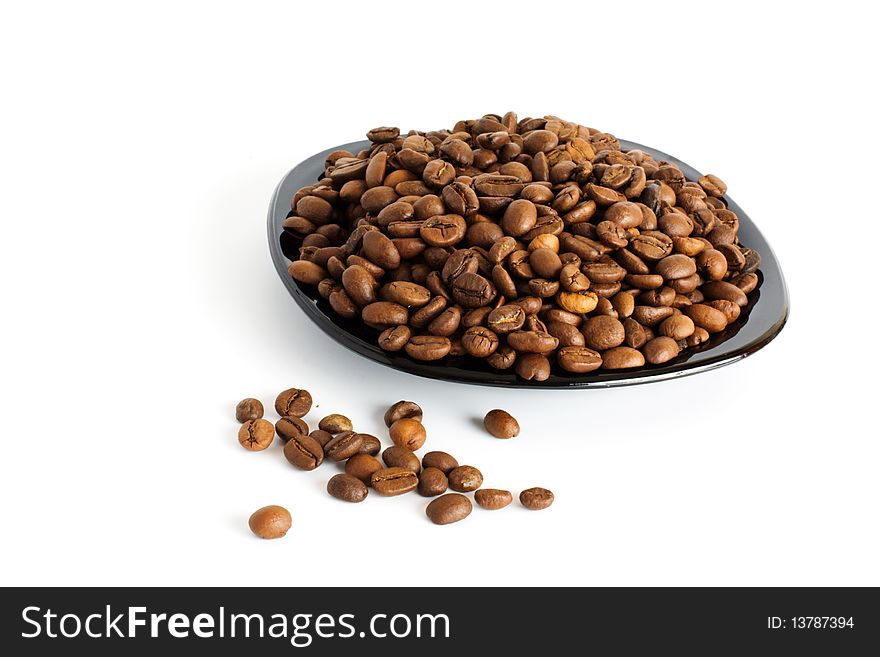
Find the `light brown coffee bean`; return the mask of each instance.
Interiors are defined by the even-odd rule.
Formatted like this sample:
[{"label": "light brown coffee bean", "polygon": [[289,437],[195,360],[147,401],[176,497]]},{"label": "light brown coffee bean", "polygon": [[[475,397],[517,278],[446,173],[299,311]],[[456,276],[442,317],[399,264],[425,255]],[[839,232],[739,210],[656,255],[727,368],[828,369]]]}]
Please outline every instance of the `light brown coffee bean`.
[{"label": "light brown coffee bean", "polygon": [[275,434],[275,429],[270,421],[262,419],[248,420],[243,423],[238,433],[238,437],[239,443],[249,451],[261,451],[267,448],[273,441]]},{"label": "light brown coffee bean", "polygon": [[264,539],[276,539],[285,536],[292,524],[292,520],[291,515],[288,510],[283,507],[275,505],[270,505],[259,509],[251,515],[248,522],[250,530],[257,536]]},{"label": "light brown coffee bean", "polygon": [[481,488],[475,492],[474,497],[477,504],[481,507],[488,510],[498,510],[507,506],[512,502],[512,495],[510,491],[499,489],[491,489]]},{"label": "light brown coffee bean", "polygon": [[389,428],[389,433],[392,440],[398,446],[407,448],[411,451],[416,451],[422,447],[426,440],[426,432],[424,427],[420,421],[410,417],[405,417],[395,421]]},{"label": "light brown coffee bean", "polygon": [[548,508],[553,502],[555,498],[552,492],[546,488],[534,487],[521,492],[519,496],[519,500],[524,507],[530,510],[542,510]]}]

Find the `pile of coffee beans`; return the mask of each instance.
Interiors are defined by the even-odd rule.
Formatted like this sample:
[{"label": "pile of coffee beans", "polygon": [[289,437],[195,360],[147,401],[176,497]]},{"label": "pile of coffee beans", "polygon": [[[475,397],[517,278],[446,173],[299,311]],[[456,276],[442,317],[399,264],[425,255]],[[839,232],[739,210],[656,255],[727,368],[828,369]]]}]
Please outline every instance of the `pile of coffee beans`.
[{"label": "pile of coffee beans", "polygon": [[[280,393],[275,400],[275,409],[280,417],[274,425],[263,417],[263,404],[258,400],[249,397],[236,406],[236,419],[242,423],[239,433],[239,444],[251,451],[262,451],[271,445],[277,433],[283,445],[283,455],[292,466],[307,471],[316,469],[326,461],[338,462],[345,470],[331,476],[326,487],[328,494],[337,499],[352,503],[364,502],[371,490],[379,496],[392,497],[415,491],[421,496],[436,498],[426,507],[426,515],[434,524],[444,525],[459,521],[471,514],[472,504],[466,493],[473,492],[476,503],[486,510],[498,510],[509,505],[513,498],[508,490],[482,488],[483,474],[474,466],[459,463],[455,457],[443,451],[429,451],[420,458],[416,453],[427,442],[427,431],[422,423],[423,411],[415,402],[402,400],[392,405],[383,416],[392,445],[382,450],[382,441],[374,435],[355,431],[352,421],[343,414],[333,413],[321,418],[316,429],[311,430],[304,418],[312,408],[312,396],[306,389],[290,388]],[[285,535],[291,525],[291,515],[281,506],[267,506],[255,512],[250,518],[249,525],[254,534],[263,538],[278,538]],[[495,409],[487,414],[485,424],[488,431],[499,437],[510,438],[520,433],[517,421],[506,411]],[[546,509],[553,502],[553,494],[544,488],[532,488],[521,492],[519,500],[526,509]]]},{"label": "pile of coffee beans", "polygon": [[551,116],[520,119],[512,112],[456,122],[452,129],[401,134],[399,128],[381,127],[367,132],[372,146],[358,153],[338,150],[328,155],[323,178],[295,193],[283,230],[300,243],[299,256],[287,270],[300,283],[315,287],[336,313],[374,328],[379,347],[422,361],[436,361],[449,356],[470,356],[498,369],[512,368],[522,379],[545,381],[553,370],[581,374],[599,369],[618,370],[667,363],[683,350],[701,345],[736,321],[758,283],[759,254],[738,243],[739,217],[727,207],[725,182],[710,174],[691,182],[673,162],[657,161],[640,150],[623,151],[613,135]]}]

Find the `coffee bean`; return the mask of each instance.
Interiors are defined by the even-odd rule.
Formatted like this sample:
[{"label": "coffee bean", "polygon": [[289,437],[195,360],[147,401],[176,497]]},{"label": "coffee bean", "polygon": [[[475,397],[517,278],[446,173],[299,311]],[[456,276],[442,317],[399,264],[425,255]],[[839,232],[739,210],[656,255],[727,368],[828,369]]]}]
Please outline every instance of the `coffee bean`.
[{"label": "coffee bean", "polygon": [[448,473],[449,488],[455,491],[462,492],[468,492],[476,490],[482,485],[483,479],[482,473],[475,467],[467,465],[463,465],[455,468]]},{"label": "coffee bean", "polygon": [[469,355],[481,358],[485,358],[496,351],[500,343],[498,336],[492,330],[479,326],[475,326],[466,330],[462,337],[462,344],[464,349]]},{"label": "coffee bean", "polygon": [[496,291],[492,283],[482,276],[475,273],[463,273],[455,278],[452,284],[451,292],[453,297],[457,303],[466,308],[474,308],[484,306],[490,303],[496,297]]},{"label": "coffee bean", "polygon": [[390,427],[396,420],[407,418],[414,419],[421,422],[423,415],[421,407],[414,402],[401,400],[392,405],[385,413],[383,418],[386,426]]},{"label": "coffee bean", "polygon": [[279,419],[275,424],[275,431],[285,445],[292,437],[301,434],[309,434],[309,428],[306,422],[295,416],[286,416]]},{"label": "coffee bean", "polygon": [[290,528],[292,523],[291,515],[288,510],[283,507],[275,505],[270,505],[259,509],[250,516],[248,523],[251,530],[256,536],[265,539],[273,539],[280,538],[286,535]]},{"label": "coffee bean", "polygon": [[348,430],[337,435],[324,446],[324,452],[325,456],[337,462],[342,461],[358,453],[363,439],[361,434]]},{"label": "coffee bean", "polygon": [[499,409],[494,409],[486,414],[484,421],[484,426],[489,433],[498,438],[512,438],[519,434],[520,428],[516,419],[506,411]]},{"label": "coffee bean", "polygon": [[372,474],[383,467],[380,461],[370,454],[362,453],[358,453],[349,458],[345,464],[345,473],[358,479],[364,483],[369,485]]},{"label": "coffee bean", "polygon": [[475,492],[474,497],[477,504],[481,507],[488,510],[498,510],[507,506],[512,502],[512,495],[510,491],[499,489],[489,489],[481,488]]},{"label": "coffee bean", "polygon": [[395,496],[409,492],[416,489],[418,484],[418,479],[415,473],[408,469],[396,467],[386,468],[376,471],[371,477],[371,487],[379,494],[385,496]]},{"label": "coffee bean", "polygon": [[643,351],[645,360],[649,363],[655,365],[664,363],[674,358],[678,355],[680,350],[676,341],[670,337],[663,336],[659,336],[648,341],[644,346]]},{"label": "coffee bean", "polygon": [[405,346],[406,353],[411,357],[417,360],[426,361],[438,360],[449,354],[451,347],[451,343],[449,339],[443,336],[423,335],[414,335]]},{"label": "coffee bean", "polygon": [[547,508],[554,502],[554,495],[550,490],[538,487],[534,487],[525,490],[520,493],[519,498],[522,505],[530,510],[542,510]]},{"label": "coffee bean", "polygon": [[378,301],[370,304],[364,307],[361,312],[361,316],[364,322],[369,325],[380,330],[407,324],[408,320],[408,310],[403,306],[395,303],[382,301]]},{"label": "coffee bean", "polygon": [[319,429],[323,430],[335,435],[344,432],[352,430],[352,422],[348,417],[338,414],[330,414],[319,421]]},{"label": "coffee bean", "polygon": [[467,517],[472,512],[472,504],[468,498],[463,495],[455,493],[449,493],[436,498],[427,505],[426,510],[426,514],[433,524],[444,525],[460,521]]},{"label": "coffee bean", "polygon": [[262,404],[259,400],[252,398],[246,398],[238,403],[236,407],[236,420],[243,423],[249,420],[255,420],[263,417],[264,409]]},{"label": "coffee bean", "polygon": [[432,451],[425,454],[422,459],[422,464],[423,468],[436,468],[448,476],[451,471],[459,466],[457,460],[448,453],[440,451]]},{"label": "coffee bean", "polygon": [[602,355],[598,352],[584,346],[568,346],[560,348],[557,354],[557,361],[561,368],[568,372],[579,373],[587,373],[598,369],[602,364]]},{"label": "coffee bean", "polygon": [[254,420],[248,420],[242,424],[238,434],[239,443],[244,447],[250,451],[260,451],[266,449],[273,441],[275,434],[274,426],[267,420],[261,418]]},{"label": "coffee bean", "polygon": [[284,447],[284,455],[291,464],[303,470],[312,470],[318,467],[324,461],[324,449],[318,441],[312,436],[303,434],[298,434],[290,437]]},{"label": "coffee bean", "polygon": [[291,415],[302,418],[309,411],[312,405],[312,396],[307,390],[292,388],[281,392],[275,400],[275,409],[279,416],[286,416]]},{"label": "coffee bean", "polygon": [[558,345],[559,340],[548,333],[538,330],[521,330],[510,333],[507,337],[508,344],[518,352],[545,354],[554,350]]},{"label": "coffee bean", "polygon": [[332,496],[340,500],[352,503],[362,502],[368,496],[368,488],[362,480],[350,474],[341,473],[333,476],[327,483],[327,492]]},{"label": "coffee bean", "polygon": [[644,366],[645,362],[645,358],[641,352],[634,348],[627,346],[619,346],[603,352],[602,357],[603,362],[602,367],[605,369],[627,369]]},{"label": "coffee bean", "polygon": [[[515,370],[518,376],[525,380],[545,381],[549,378],[551,371],[550,361],[543,354],[531,353],[524,353],[516,357],[515,364]],[[491,362],[490,363],[493,367],[497,366]],[[507,367],[511,366],[508,363]]]},{"label": "coffee bean", "polygon": [[370,434],[361,434],[362,438],[361,445],[358,452],[374,456],[380,452],[381,448],[381,443],[378,438]]},{"label": "coffee bean", "polygon": [[448,486],[447,476],[440,470],[436,468],[430,467],[423,470],[419,476],[418,490],[419,494],[425,497],[432,497],[446,493]]},{"label": "coffee bean", "polygon": [[721,311],[704,304],[693,304],[682,309],[682,312],[691,319],[696,326],[704,329],[709,333],[717,333],[723,331],[727,324],[727,320],[725,316]]},{"label": "coffee bean", "polygon": [[399,325],[394,327],[385,329],[380,335],[378,339],[379,346],[384,350],[394,352],[399,351],[404,348],[412,336],[412,330],[407,326]]},{"label": "coffee bean", "polygon": [[[329,441],[333,439],[333,435],[326,431],[316,429],[307,434],[316,441],[320,445],[322,456],[323,454],[323,449]],[[276,426],[276,432],[277,430],[277,424]]]},{"label": "coffee bean", "polygon": [[421,464],[418,458],[409,448],[394,445],[385,449],[382,454],[382,459],[387,467],[395,467],[407,469],[417,474],[421,471]]},{"label": "coffee bean", "polygon": [[585,340],[585,345],[591,349],[601,351],[619,346],[624,343],[625,335],[624,325],[618,319],[608,316],[595,316],[586,321],[582,330]]},{"label": "coffee bean", "polygon": [[405,417],[395,421],[389,428],[389,433],[392,440],[398,446],[407,448],[411,451],[415,451],[421,448],[424,444],[426,440],[426,432],[424,427],[420,421],[411,417]]}]

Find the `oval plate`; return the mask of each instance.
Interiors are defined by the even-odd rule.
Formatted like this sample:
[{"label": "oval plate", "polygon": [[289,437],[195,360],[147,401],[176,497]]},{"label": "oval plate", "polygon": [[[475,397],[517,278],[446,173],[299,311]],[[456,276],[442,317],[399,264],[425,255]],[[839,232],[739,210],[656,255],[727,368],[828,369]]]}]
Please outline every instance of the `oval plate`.
[{"label": "oval plate", "polygon": [[[554,373],[544,382],[520,380],[512,370],[494,370],[482,361],[466,356],[446,358],[438,362],[428,363],[412,360],[402,352],[394,353],[383,351],[376,343],[378,332],[362,324],[336,316],[326,301],[319,296],[316,288],[299,284],[286,272],[291,256],[295,256],[297,245],[282,229],[281,224],[290,212],[290,199],[299,188],[315,183],[323,174],[325,157],[333,151],[342,149],[356,153],[371,146],[369,141],[359,141],[331,148],[312,156],[295,167],[279,182],[271,201],[268,216],[268,237],[271,256],[278,274],[289,293],[310,319],[336,341],[360,355],[394,369],[429,378],[464,383],[505,387],[553,389],[572,388],[602,388],[646,383],[691,375],[730,364],[752,354],[770,342],[782,329],[788,316],[789,300],[783,275],[772,249],[756,226],[735,202],[725,196],[729,207],[740,217],[740,242],[761,254],[760,282],[738,320],[697,348],[688,349],[675,359],[658,366],[648,366],[632,371],[598,371],[585,374],[569,374],[554,368]],[[697,180],[701,174],[676,158],[652,148],[621,140],[623,150],[639,149],[651,154],[655,159],[669,161],[679,166],[689,180]]]}]

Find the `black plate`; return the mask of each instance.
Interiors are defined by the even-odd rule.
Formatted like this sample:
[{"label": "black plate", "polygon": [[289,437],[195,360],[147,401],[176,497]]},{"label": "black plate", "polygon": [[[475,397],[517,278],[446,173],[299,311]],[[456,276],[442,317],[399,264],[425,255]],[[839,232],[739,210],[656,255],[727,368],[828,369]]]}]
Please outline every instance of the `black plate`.
[{"label": "black plate", "polygon": [[[780,332],[788,317],[789,299],[783,275],[772,249],[756,226],[735,202],[726,197],[729,207],[738,215],[740,222],[739,236],[742,244],[761,254],[760,283],[738,320],[700,347],[686,350],[677,358],[661,365],[645,367],[634,371],[598,371],[586,374],[571,374],[556,370],[545,382],[520,380],[512,370],[496,371],[482,361],[467,356],[446,358],[432,363],[414,361],[403,352],[391,353],[381,350],[376,343],[378,332],[364,325],[337,316],[315,288],[298,283],[286,272],[290,259],[296,255],[296,244],[280,227],[290,211],[290,199],[299,188],[316,182],[323,174],[325,157],[331,152],[341,149],[356,153],[371,146],[367,140],[330,148],[307,159],[294,168],[281,180],[271,200],[268,217],[268,236],[271,255],[279,276],[293,298],[311,320],[336,341],[359,354],[391,368],[430,378],[464,383],[521,388],[567,388],[608,387],[646,383],[694,374],[730,364],[755,352],[767,344]],[[688,165],[660,151],[631,142],[620,141],[623,150],[639,149],[651,154],[655,159],[676,163],[691,181],[702,175]]]}]

